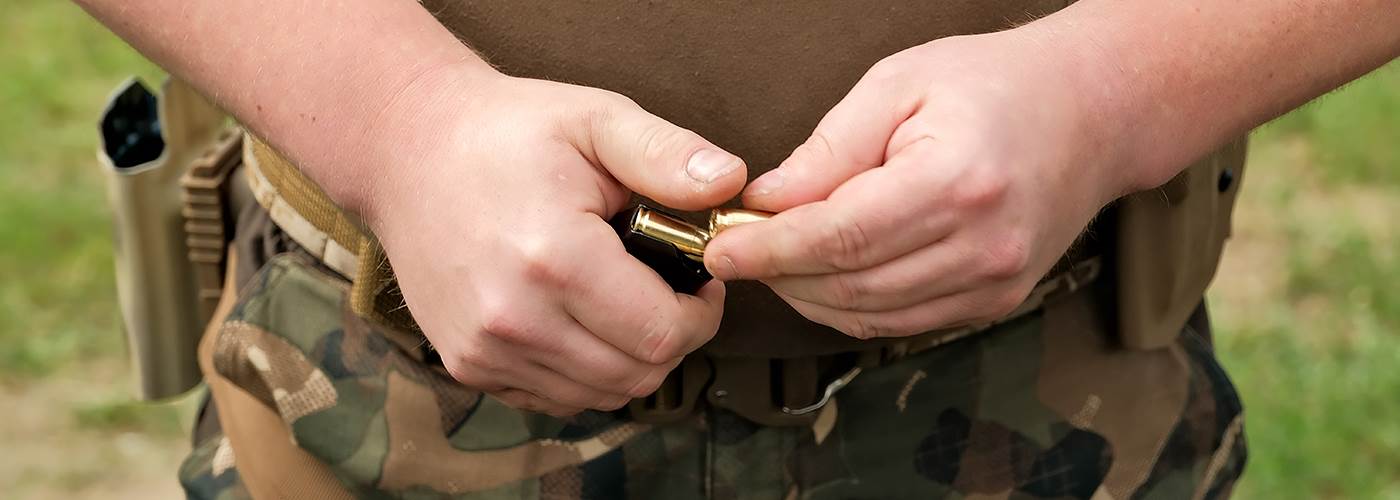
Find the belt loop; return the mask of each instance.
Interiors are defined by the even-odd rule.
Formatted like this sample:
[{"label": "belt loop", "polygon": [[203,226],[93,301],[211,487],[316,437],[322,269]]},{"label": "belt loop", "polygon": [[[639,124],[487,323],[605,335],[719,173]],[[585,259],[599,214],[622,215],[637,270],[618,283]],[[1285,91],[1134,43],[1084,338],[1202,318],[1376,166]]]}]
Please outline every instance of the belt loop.
[{"label": "belt loop", "polygon": [[[706,391],[706,399],[711,406],[729,410],[751,421],[768,426],[809,426],[815,421],[816,413],[795,414],[782,411],[784,397],[774,392],[783,390],[784,384],[775,383],[784,370],[780,363],[812,363],[815,369],[816,356],[789,360],[777,360],[765,358],[712,358],[715,371],[714,381]],[[810,380],[814,386],[819,383],[814,375]],[[798,373],[805,372],[806,368],[793,368]]]},{"label": "belt loop", "polygon": [[379,275],[380,267],[384,265],[384,256],[381,248],[369,238],[361,238],[356,253],[358,257],[356,273],[351,277],[352,281],[350,296],[352,310],[356,315],[370,319],[381,324],[386,323],[386,319],[378,314],[376,306],[377,295],[386,284],[381,282]]},{"label": "belt loop", "polygon": [[647,397],[634,399],[628,403],[627,408],[633,420],[647,424],[665,424],[677,422],[693,416],[698,402],[705,388],[709,384],[714,372],[709,359],[701,353],[694,353],[683,359],[680,365],[669,374],[655,393]]},{"label": "belt loop", "polygon": [[779,387],[782,392],[774,398],[785,408],[790,407],[800,407],[809,405],[819,397],[820,372],[816,356],[799,358],[772,360],[781,368],[775,372],[781,376],[772,382]]}]

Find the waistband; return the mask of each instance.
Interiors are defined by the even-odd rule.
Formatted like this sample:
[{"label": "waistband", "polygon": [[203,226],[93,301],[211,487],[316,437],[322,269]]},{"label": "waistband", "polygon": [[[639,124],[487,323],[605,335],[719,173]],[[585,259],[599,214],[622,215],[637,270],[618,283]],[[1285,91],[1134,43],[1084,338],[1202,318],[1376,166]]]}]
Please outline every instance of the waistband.
[{"label": "waistband", "polygon": [[[287,160],[255,136],[249,134],[243,142],[246,176],[255,198],[269,213],[272,220],[295,242],[330,268],[352,282],[352,299],[355,312],[369,318],[387,322],[389,326],[418,331],[411,318],[390,317],[387,310],[375,310],[379,305],[399,312],[404,309],[397,299],[388,303],[375,295],[396,291],[392,272],[377,241],[358,219],[340,209],[318,186]],[[1072,292],[1097,278],[1102,268],[1101,257],[1082,247],[1076,247],[1053,271],[1034,288],[1026,300],[1005,319],[1011,319],[1038,308],[1058,295]],[[996,323],[941,330],[911,337],[921,343],[952,341],[986,329]]]},{"label": "waistband", "polygon": [[[635,419],[659,424],[690,416],[701,402],[728,409],[764,425],[810,425],[828,400],[860,372],[987,331],[1076,293],[1095,280],[1102,272],[1102,258],[1093,254],[1066,262],[1035,286],[1026,300],[1010,314],[996,322],[935,331],[885,342],[872,342],[845,353],[780,359],[763,357],[715,356],[698,351],[687,358],[654,395],[634,400],[628,407]],[[338,208],[324,192],[289,162],[251,134],[244,141],[244,171],[255,200],[267,211],[271,220],[305,251],[351,282],[350,300],[354,313],[392,328],[413,332],[420,331],[401,302],[391,270],[378,243],[359,221]]]}]

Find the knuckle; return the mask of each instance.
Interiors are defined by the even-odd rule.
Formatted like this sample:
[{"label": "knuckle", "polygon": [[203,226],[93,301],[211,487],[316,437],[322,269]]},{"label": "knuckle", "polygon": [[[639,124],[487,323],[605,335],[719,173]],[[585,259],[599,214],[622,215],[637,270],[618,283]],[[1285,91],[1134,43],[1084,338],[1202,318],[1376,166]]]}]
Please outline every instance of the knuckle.
[{"label": "knuckle", "polygon": [[916,272],[906,272],[900,271],[883,273],[876,279],[871,287],[870,293],[885,296],[901,296],[928,288],[939,277],[935,275]]},{"label": "knuckle", "polygon": [[592,103],[584,108],[583,118],[597,130],[614,121],[618,114],[619,108],[638,107],[634,100],[620,93],[602,89],[590,89],[591,100],[583,101]]},{"label": "knuckle", "polygon": [[823,227],[819,242],[813,248],[819,258],[839,269],[849,271],[863,268],[870,242],[868,234],[864,228],[858,221],[850,220],[844,221],[835,221]]},{"label": "knuckle", "polygon": [[[791,157],[795,158],[821,158],[833,156],[834,152],[831,141],[826,130],[819,128],[812,133],[812,134],[805,142],[798,146]],[[804,165],[803,161],[798,161],[789,163],[793,165]]]},{"label": "knuckle", "polygon": [[999,205],[1006,199],[1012,182],[1003,169],[995,167],[977,169],[982,174],[976,175],[969,175],[952,187],[952,192],[950,198],[956,206],[967,209],[981,209]]},{"label": "knuckle", "polygon": [[[491,337],[513,344],[529,343],[533,338],[527,322],[515,307],[505,304],[486,306],[481,312],[481,322],[479,327],[482,333]],[[482,361],[494,362],[494,360],[484,359]]]},{"label": "knuckle", "polygon": [[854,338],[861,340],[867,340],[881,337],[885,329],[878,325],[870,318],[863,316],[856,316],[849,321],[845,327],[841,329],[844,333]]},{"label": "knuckle", "polygon": [[642,165],[681,165],[688,159],[686,155],[699,148],[703,141],[694,133],[665,121],[657,119],[643,127],[637,139],[640,147]]},{"label": "knuckle", "polygon": [[636,398],[646,397],[656,392],[660,387],[666,375],[665,370],[656,370],[646,374],[640,379],[633,383],[626,393],[629,396]]},{"label": "knuckle", "polygon": [[984,248],[982,263],[984,277],[995,279],[1010,279],[1022,275],[1029,267],[1031,256],[1027,244],[1023,239],[1016,237],[1007,237]]},{"label": "knuckle", "polygon": [[648,316],[637,330],[637,339],[641,339],[634,358],[648,364],[664,364],[686,354],[687,350],[697,334],[697,323],[704,319],[687,317],[686,313],[677,306],[669,303],[638,311]]},{"label": "knuckle", "polygon": [[852,290],[856,297],[856,307],[870,306],[873,298],[878,297],[891,297],[902,296],[921,286],[924,277],[913,273],[905,272],[895,272],[891,270],[872,273],[853,278]]},{"label": "knuckle", "polygon": [[[503,368],[497,356],[492,356],[479,349],[468,348],[460,351],[449,359],[455,360],[457,372],[467,376],[472,376],[477,384],[467,384],[477,386],[485,380],[479,375],[471,374],[480,374],[499,373]],[[459,378],[464,384],[468,382]]]},{"label": "knuckle", "polygon": [[475,305],[475,314],[479,321],[483,330],[487,330],[486,326],[501,323],[507,318],[513,315],[515,308],[511,299],[502,293],[483,293]]},{"label": "knuckle", "polygon": [[526,238],[517,244],[516,250],[526,279],[534,283],[555,284],[560,284],[564,283],[563,260],[560,256],[569,254],[556,246],[549,238],[539,237],[535,238]]},{"label": "knuckle", "polygon": [[866,289],[863,280],[852,276],[848,273],[835,274],[831,279],[831,298],[833,307],[844,310],[853,310],[860,307]]},{"label": "knuckle", "polygon": [[639,107],[635,100],[622,93],[604,89],[596,89],[598,93],[601,105],[610,107],[614,106],[631,107]]},{"label": "knuckle", "polygon": [[443,367],[452,379],[465,386],[476,389],[483,389],[480,378],[475,375],[475,372],[466,368],[467,364],[459,357],[445,357],[443,360]]},{"label": "knuckle", "polygon": [[640,355],[645,362],[658,363],[680,356],[683,342],[676,341],[681,333],[675,322],[666,320],[660,315],[652,315],[647,321],[641,330],[643,341]]},{"label": "knuckle", "polygon": [[885,58],[877,62],[870,67],[865,74],[863,78],[873,82],[885,82],[899,79],[904,73],[907,67],[902,58],[896,55]]},{"label": "knuckle", "polygon": [[642,130],[638,139],[641,146],[643,165],[663,165],[668,163],[678,142],[674,131],[659,123],[646,125]]},{"label": "knuckle", "polygon": [[611,369],[603,368],[604,372],[599,374],[593,385],[610,392],[618,392],[623,390],[636,384],[639,379],[637,375],[626,370],[618,369]]}]

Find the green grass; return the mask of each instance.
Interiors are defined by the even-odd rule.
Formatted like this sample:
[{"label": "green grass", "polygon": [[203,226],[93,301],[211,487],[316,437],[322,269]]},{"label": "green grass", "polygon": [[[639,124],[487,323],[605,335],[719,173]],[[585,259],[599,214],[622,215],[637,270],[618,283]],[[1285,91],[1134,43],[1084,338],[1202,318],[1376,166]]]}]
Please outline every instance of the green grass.
[{"label": "green grass", "polygon": [[107,431],[136,432],[170,435],[179,435],[190,423],[183,421],[185,416],[178,406],[156,405],[131,400],[130,398],[115,397],[104,400],[80,405],[72,410],[72,415],[78,425],[84,428]]},{"label": "green grass", "polygon": [[1330,300],[1334,302],[1327,312],[1330,320],[1343,323],[1357,330],[1395,333],[1400,331],[1400,268],[1392,258],[1382,258],[1375,244],[1361,232],[1352,229],[1336,236],[1334,240],[1314,247],[1312,252],[1295,251],[1291,256],[1288,295],[1293,301]]},{"label": "green grass", "polygon": [[[1343,229],[1297,228],[1288,252],[1286,289],[1279,292],[1288,306],[1269,312],[1276,315],[1249,321],[1241,329],[1221,331],[1219,352],[1244,397],[1251,457],[1244,491],[1252,498],[1400,498],[1400,397],[1400,287],[1400,262],[1381,257],[1365,234],[1343,223]],[[1335,242],[1319,236],[1332,232]]]},{"label": "green grass", "polygon": [[[1241,493],[1244,498],[1290,499],[1323,498],[1400,498],[1400,478],[1395,477],[1400,458],[1400,427],[1394,420],[1400,413],[1400,402],[1393,396],[1400,393],[1400,371],[1393,369],[1400,342],[1373,331],[1364,334],[1357,346],[1328,346],[1320,350],[1307,348],[1303,342],[1279,341],[1300,333],[1292,330],[1233,332],[1221,342],[1222,357],[1245,398],[1250,459]],[[1310,332],[1321,336],[1332,332]]]},{"label": "green grass", "polygon": [[0,17],[0,124],[0,261],[5,277],[0,282],[0,370],[0,380],[47,374],[71,361],[123,352],[120,325],[114,304],[110,231],[100,173],[96,164],[94,135],[99,109],[108,92],[125,76],[136,73],[158,82],[158,69],[106,32],[71,3],[40,0],[8,0]]},{"label": "green grass", "polygon": [[1314,161],[1326,167],[1326,176],[1331,181],[1347,183],[1366,183],[1381,182],[1400,186],[1400,129],[1400,89],[1400,64],[1392,63],[1368,76],[1300,108],[1265,127],[1258,137],[1263,140],[1274,140],[1286,136],[1305,136],[1313,145]]},{"label": "green grass", "polygon": [[177,494],[173,468],[183,453],[194,397],[163,405],[134,402],[131,375],[123,369],[127,356],[115,298],[111,233],[102,178],[96,159],[95,131],[99,111],[109,92],[127,76],[136,75],[158,84],[162,73],[68,1],[8,0],[0,3],[0,402],[7,415],[0,418],[0,484],[6,484],[4,498],[47,498],[170,497]]},{"label": "green grass", "polygon": [[[1290,499],[1335,498],[1400,498],[1400,332],[1400,204],[1400,63],[1393,63],[1365,78],[1267,125],[1255,137],[1249,176],[1240,203],[1256,208],[1235,222],[1267,228],[1264,242],[1234,241],[1232,245],[1263,247],[1276,256],[1277,268],[1259,270],[1279,274],[1276,289],[1263,291],[1267,306],[1252,308],[1213,296],[1212,305],[1222,327],[1218,335],[1218,352],[1245,400],[1250,462],[1239,492],[1243,498]],[[1238,276],[1219,275],[1216,290],[1231,286]]]},{"label": "green grass", "polygon": [[[1241,302],[1223,291],[1239,285],[1240,276],[1220,275],[1210,301],[1219,321],[1218,351],[1246,401],[1250,464],[1238,491],[1241,498],[1400,498],[1400,255],[1400,65],[1396,63],[1265,127],[1256,137],[1241,204],[1256,209],[1236,222],[1266,229],[1235,238],[1234,251],[1253,243],[1276,255],[1277,265],[1250,270],[1278,278],[1259,304]],[[161,72],[68,3],[45,0],[8,0],[0,4],[0,278],[0,388],[66,387],[60,382],[104,380],[108,373],[97,368],[126,362],[114,294],[109,228],[100,173],[94,158],[96,115],[109,90],[132,73],[158,84]],[[121,457],[118,444],[133,434],[163,436],[159,446],[177,447],[191,407],[133,403],[126,388],[110,382],[91,393],[5,402],[40,406],[63,423],[54,427],[71,434],[72,456]],[[28,478],[26,484],[111,485],[136,469],[116,469],[105,459]],[[1372,197],[1371,203],[1351,203],[1361,195]],[[1288,153],[1301,143],[1302,155]]]}]

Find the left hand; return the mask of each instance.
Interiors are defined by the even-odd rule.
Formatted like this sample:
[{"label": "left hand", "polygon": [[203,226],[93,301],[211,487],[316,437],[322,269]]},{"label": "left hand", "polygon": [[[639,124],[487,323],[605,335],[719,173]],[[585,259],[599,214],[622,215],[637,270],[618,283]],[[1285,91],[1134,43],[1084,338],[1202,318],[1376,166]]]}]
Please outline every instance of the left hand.
[{"label": "left hand", "polygon": [[1074,51],[1048,43],[1043,34],[1022,31],[1030,26],[1001,33],[943,39],[903,51],[878,62],[821,121],[810,138],[776,169],[755,180],[743,194],[748,207],[780,213],[768,221],[740,226],[722,233],[706,248],[706,265],[718,279],[760,279],[807,318],[859,338],[906,336],[938,328],[995,321],[1018,306],[1104,205],[1140,184],[1125,166],[1114,135],[1124,128],[1098,101],[1108,84],[1078,71]]}]

